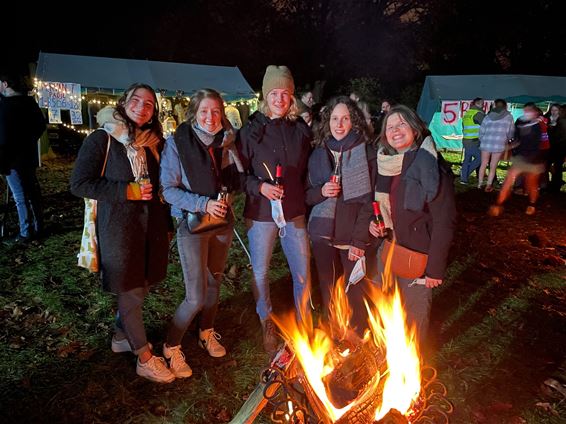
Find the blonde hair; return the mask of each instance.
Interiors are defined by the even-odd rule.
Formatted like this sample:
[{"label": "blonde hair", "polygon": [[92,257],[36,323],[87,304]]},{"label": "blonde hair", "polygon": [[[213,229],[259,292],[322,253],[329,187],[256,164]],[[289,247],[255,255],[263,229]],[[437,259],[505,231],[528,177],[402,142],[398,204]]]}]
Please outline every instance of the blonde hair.
[{"label": "blonde hair", "polygon": [[[290,95],[291,103],[290,101],[290,106],[283,118],[288,119],[292,121],[295,121],[299,115],[299,109],[297,105],[297,101],[294,95]],[[271,112],[265,98],[259,103],[258,110],[266,116],[270,118]]]}]

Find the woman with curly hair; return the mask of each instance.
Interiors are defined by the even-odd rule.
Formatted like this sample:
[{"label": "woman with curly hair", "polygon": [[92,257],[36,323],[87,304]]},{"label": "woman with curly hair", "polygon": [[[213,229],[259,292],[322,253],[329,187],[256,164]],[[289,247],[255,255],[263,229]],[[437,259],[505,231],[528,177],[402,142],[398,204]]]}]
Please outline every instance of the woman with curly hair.
[{"label": "woman with curly hair", "polygon": [[157,99],[154,91],[149,85],[137,83],[129,87],[118,101],[115,108],[109,107],[103,109],[97,114],[97,119],[102,128],[90,134],[84,141],[77,158],[71,179],[71,191],[76,196],[92,198],[98,200],[96,222],[100,253],[100,266],[103,286],[117,295],[118,309],[115,330],[111,346],[113,352],[133,352],[137,357],[137,374],[155,382],[167,383],[176,379],[163,358],[153,355],[151,345],[147,340],[142,314],[143,303],[150,287],[165,278],[168,260],[168,232],[171,228],[168,207],[160,201],[158,194],[160,154],[164,143]]},{"label": "woman with curly hair", "polygon": [[[369,129],[363,113],[352,99],[344,96],[340,96],[329,101],[321,117],[321,122],[314,140],[315,148],[309,159],[308,170],[308,186],[306,198],[307,205],[312,206],[308,227],[317,271],[324,309],[328,310],[333,290],[339,280],[346,284],[357,261],[374,260],[376,254],[367,254],[371,246],[371,237],[368,229],[372,214],[371,204],[377,171],[376,150],[369,135]],[[351,323],[361,335],[365,328],[365,308],[363,303],[364,283],[348,286],[348,297],[353,314]]]}]

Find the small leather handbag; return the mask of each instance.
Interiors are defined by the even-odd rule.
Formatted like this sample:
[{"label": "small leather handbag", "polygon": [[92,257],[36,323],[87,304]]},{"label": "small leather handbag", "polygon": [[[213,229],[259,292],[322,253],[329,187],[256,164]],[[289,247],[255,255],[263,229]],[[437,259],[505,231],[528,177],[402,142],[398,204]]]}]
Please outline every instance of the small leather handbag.
[{"label": "small leather handbag", "polygon": [[216,229],[223,227],[229,224],[231,219],[231,214],[229,210],[224,218],[214,218],[211,214],[207,213],[193,212],[187,212],[186,221],[188,229],[191,234],[197,234]]},{"label": "small leather handbag", "polygon": [[425,274],[426,267],[428,258],[427,254],[421,253],[407,248],[400,245],[394,241],[384,240],[381,256],[381,260],[387,270],[387,267],[391,249],[393,249],[390,261],[390,269],[393,274],[399,277],[407,279],[413,279],[421,277]]}]

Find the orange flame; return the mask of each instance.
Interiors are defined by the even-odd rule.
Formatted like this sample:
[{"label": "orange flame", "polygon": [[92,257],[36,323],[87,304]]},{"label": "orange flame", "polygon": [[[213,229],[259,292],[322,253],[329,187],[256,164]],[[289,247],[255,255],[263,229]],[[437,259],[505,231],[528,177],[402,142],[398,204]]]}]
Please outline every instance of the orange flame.
[{"label": "orange flame", "polygon": [[[339,350],[335,342],[343,341],[347,334],[352,310],[348,303],[343,280],[338,281],[332,295],[328,323],[319,322],[318,328],[313,328],[309,320],[302,320],[298,322],[294,313],[283,318],[273,317],[287,343],[291,346],[300,364],[311,389],[324,409],[325,421],[335,422],[352,409],[377,396],[382,398],[381,405],[376,406],[375,419],[379,420],[393,408],[407,416],[411,411],[411,407],[418,397],[421,389],[420,359],[417,345],[416,330],[414,326],[409,330],[406,324],[406,315],[401,302],[400,294],[395,282],[391,282],[388,259],[384,277],[383,292],[374,289],[365,301],[368,314],[368,328],[361,343],[373,343],[385,352],[387,368],[386,372],[371,379],[358,396],[345,406],[337,407],[333,403],[324,378],[332,373],[339,361],[350,354],[348,349]],[[393,294],[385,293],[388,287],[396,287]]]}]

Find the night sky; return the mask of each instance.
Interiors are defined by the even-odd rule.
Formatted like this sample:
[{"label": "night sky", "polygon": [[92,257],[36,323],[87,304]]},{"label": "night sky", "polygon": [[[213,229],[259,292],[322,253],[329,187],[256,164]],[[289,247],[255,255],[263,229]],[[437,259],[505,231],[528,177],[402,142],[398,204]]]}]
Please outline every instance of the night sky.
[{"label": "night sky", "polygon": [[238,66],[254,88],[259,88],[266,64],[286,64],[292,69],[298,88],[310,87],[317,80],[327,80],[327,92],[338,91],[350,78],[369,77],[376,79],[383,94],[394,94],[422,82],[427,74],[445,74],[518,73],[546,75],[566,75],[566,27],[563,1],[523,1],[474,2],[467,0],[358,0],[354,1],[324,0],[220,0],[214,1],[195,0],[191,1],[164,1],[148,3],[111,2],[81,3],[86,12],[79,12],[77,3],[56,6],[45,2],[36,7],[2,13],[2,66],[36,61],[40,49],[45,52],[220,65]]}]

